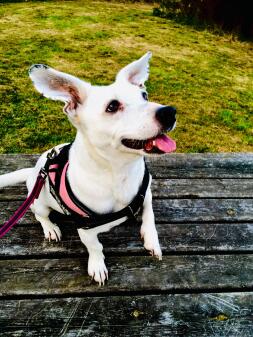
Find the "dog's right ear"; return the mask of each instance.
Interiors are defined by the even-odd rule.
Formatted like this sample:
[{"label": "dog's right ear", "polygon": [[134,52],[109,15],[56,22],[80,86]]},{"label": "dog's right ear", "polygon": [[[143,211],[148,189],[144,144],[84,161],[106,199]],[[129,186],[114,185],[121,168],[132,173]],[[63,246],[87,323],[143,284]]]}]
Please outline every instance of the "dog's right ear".
[{"label": "dog's right ear", "polygon": [[76,116],[76,112],[78,105],[83,104],[88,94],[89,89],[91,85],[71,75],[61,72],[55,70],[45,65],[41,64],[34,64],[29,70],[29,75],[36,89],[44,96],[51,99],[55,100],[59,100],[65,102],[64,112],[72,119]]},{"label": "dog's right ear", "polygon": [[144,87],[144,83],[147,81],[149,74],[149,61],[152,56],[152,52],[148,52],[139,59],[129,64],[119,71],[116,78],[117,81],[123,81],[127,80],[130,84],[136,85],[140,87]]}]

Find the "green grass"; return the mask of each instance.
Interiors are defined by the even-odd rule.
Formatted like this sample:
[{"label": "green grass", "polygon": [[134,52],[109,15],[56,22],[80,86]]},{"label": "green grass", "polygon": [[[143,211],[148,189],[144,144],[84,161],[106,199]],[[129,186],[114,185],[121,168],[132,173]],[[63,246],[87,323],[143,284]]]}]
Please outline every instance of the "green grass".
[{"label": "green grass", "polygon": [[0,4],[0,100],[1,104],[0,117],[0,153],[23,152],[40,152],[58,143],[72,140],[75,132],[62,112],[62,104],[43,98],[35,91],[28,77],[27,70],[34,63],[44,63],[63,71],[71,73],[95,84],[108,84],[113,81],[116,73],[120,68],[149,50],[153,52],[148,87],[150,99],[165,104],[175,105],[178,109],[178,120],[177,129],[171,135],[177,140],[178,152],[253,151],[253,74],[252,70],[253,48],[252,44],[236,40],[230,35],[218,35],[206,30],[201,31],[166,19],[152,16],[153,5],[138,3],[125,3],[94,1],[87,1],[69,1],[31,2]]}]

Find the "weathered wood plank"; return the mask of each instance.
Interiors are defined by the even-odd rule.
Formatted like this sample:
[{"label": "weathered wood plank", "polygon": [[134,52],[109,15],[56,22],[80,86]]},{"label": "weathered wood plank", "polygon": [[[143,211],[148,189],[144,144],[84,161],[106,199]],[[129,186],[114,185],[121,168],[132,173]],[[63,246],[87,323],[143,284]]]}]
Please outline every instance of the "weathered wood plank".
[{"label": "weathered wood plank", "polygon": [[253,179],[217,179],[212,179],[153,179],[152,184],[152,193],[154,198],[253,198]]},{"label": "weathered wood plank", "polygon": [[214,291],[228,289],[231,291],[239,289],[248,289],[253,287],[253,255],[231,255],[213,255],[201,256],[197,255],[187,256],[164,256],[162,262],[150,257],[135,256],[127,257],[107,257],[107,263],[109,270],[109,280],[105,287],[99,287],[95,284],[91,283],[91,279],[87,276],[87,259],[77,258],[30,260],[4,260],[0,261],[0,276],[1,282],[0,295],[4,296],[11,295],[41,295],[98,293],[101,292],[106,293],[132,291],[175,291],[180,290],[191,291],[195,289],[202,290],[210,289]]},{"label": "weathered wood plank", "polygon": [[[172,223],[179,222],[202,222],[209,221],[207,222],[216,221],[214,222],[225,221],[231,222],[240,221],[251,222],[253,219],[252,204],[253,206],[253,199],[156,199],[152,201],[156,219],[156,222],[168,222]],[[0,203],[0,218],[2,223],[8,219],[15,211],[21,203],[14,201],[5,201]],[[34,216],[28,211],[25,216],[19,222],[23,224],[29,224],[34,223]]]},{"label": "weathered wood plank", "polygon": [[223,336],[236,337],[240,336],[249,337],[253,335],[252,317],[253,313],[253,293],[211,293],[209,294],[198,294],[186,295],[182,294],[170,295],[128,296],[100,297],[52,299],[12,300],[1,300],[0,305],[0,326],[1,336],[30,337],[80,336],[105,337],[134,337],[173,336],[194,337],[198,336],[205,337]]},{"label": "weathered wood plank", "polygon": [[0,189],[0,202],[3,201],[24,201],[27,196],[27,189],[25,185],[23,184],[17,184],[19,185],[7,187]]},{"label": "weathered wood plank", "polygon": [[[239,177],[249,178],[253,178],[253,153],[206,153],[204,154],[173,154],[156,158],[147,158],[147,162],[154,177],[173,178],[206,178],[210,177],[223,178],[241,178]],[[26,167],[30,167],[34,165],[39,155],[20,154],[16,155],[6,155],[0,155],[0,174]]]},{"label": "weathered wood plank", "polygon": [[[217,179],[212,179],[153,179],[152,184],[152,190],[153,198],[253,198],[253,179]],[[7,187],[3,189],[0,189],[0,201],[13,200],[25,200],[27,193],[27,189],[23,184],[17,186]]]},{"label": "weathered wood plank", "polygon": [[154,200],[153,203],[155,215],[158,222],[177,222],[216,221],[253,221],[253,216],[252,207],[253,203],[253,199],[182,199],[162,199],[160,200]]},{"label": "weathered wood plank", "polygon": [[39,155],[33,154],[1,154],[0,157],[0,174],[2,174],[14,171],[20,169],[34,166],[39,157]]},{"label": "weathered wood plank", "polygon": [[243,178],[253,178],[253,153],[206,153],[204,154],[175,154],[164,156],[157,158],[149,158],[147,161],[150,170],[154,177],[159,178]]},{"label": "weathered wood plank", "polygon": [[[249,252],[253,251],[253,223],[245,223],[240,224],[227,223],[223,224],[157,224],[157,228],[159,235],[160,244],[164,254],[168,254],[174,252],[204,252],[238,252],[245,251]],[[65,226],[61,226],[63,236],[61,242],[49,242],[45,240],[41,226],[38,224],[34,226],[18,226],[0,240],[0,257],[17,256],[29,256],[39,255],[40,257],[53,256],[63,256],[81,254],[87,254],[86,247],[82,244],[76,231]],[[148,254],[144,249],[139,233],[139,225],[124,225],[113,229],[107,233],[100,234],[100,239],[104,246],[104,250],[106,254],[115,254],[119,255],[130,254]]]}]

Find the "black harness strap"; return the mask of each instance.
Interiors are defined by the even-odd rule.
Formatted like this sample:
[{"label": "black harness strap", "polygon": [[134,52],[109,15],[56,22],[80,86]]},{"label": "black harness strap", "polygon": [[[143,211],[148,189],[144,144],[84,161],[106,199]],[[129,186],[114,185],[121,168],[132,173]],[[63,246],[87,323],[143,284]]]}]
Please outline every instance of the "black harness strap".
[{"label": "black harness strap", "polygon": [[87,207],[80,202],[73,193],[66,175],[65,182],[69,196],[75,205],[86,213],[89,217],[84,217],[73,211],[64,203],[59,194],[61,175],[63,169],[68,159],[69,150],[71,145],[70,143],[61,149],[59,154],[51,160],[50,164],[57,164],[58,166],[56,173],[55,185],[53,185],[49,178],[50,189],[52,194],[55,198],[64,212],[65,214],[60,213],[54,210],[50,211],[49,218],[53,223],[60,224],[69,224],[77,228],[83,228],[87,229],[94,228],[119,219],[126,217],[136,222],[136,217],[143,205],[145,195],[149,184],[150,174],[145,163],[145,170],[143,180],[138,192],[129,205],[119,211],[105,214],[98,214]]}]

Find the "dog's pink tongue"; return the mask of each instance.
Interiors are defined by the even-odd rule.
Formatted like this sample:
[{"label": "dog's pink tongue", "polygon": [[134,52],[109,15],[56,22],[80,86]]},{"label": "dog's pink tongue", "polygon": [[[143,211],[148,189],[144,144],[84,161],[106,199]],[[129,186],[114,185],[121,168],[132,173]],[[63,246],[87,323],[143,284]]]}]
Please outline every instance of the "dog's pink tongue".
[{"label": "dog's pink tongue", "polygon": [[176,149],[176,142],[170,138],[166,135],[161,135],[159,136],[153,140],[153,145],[155,146],[161,151],[165,153],[169,153],[175,151]]}]

